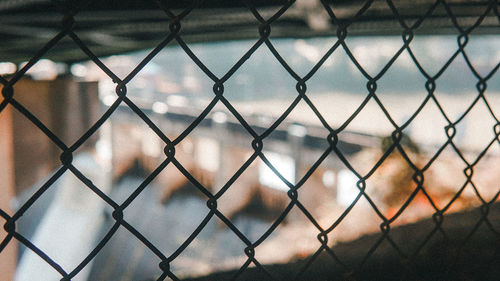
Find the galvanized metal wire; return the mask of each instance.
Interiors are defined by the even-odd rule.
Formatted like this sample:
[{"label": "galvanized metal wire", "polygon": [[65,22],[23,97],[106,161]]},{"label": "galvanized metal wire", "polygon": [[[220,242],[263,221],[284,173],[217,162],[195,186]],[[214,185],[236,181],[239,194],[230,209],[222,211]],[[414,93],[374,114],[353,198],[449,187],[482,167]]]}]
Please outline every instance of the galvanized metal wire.
[{"label": "galvanized metal wire", "polygon": [[[500,122],[487,98],[486,92],[488,84],[500,66],[499,62],[487,74],[480,74],[471,62],[465,48],[469,42],[471,33],[482,23],[487,14],[494,13],[500,22],[498,1],[488,1],[487,9],[469,26],[462,26],[446,0],[438,0],[421,16],[410,24],[400,13],[392,0],[385,1],[401,29],[401,47],[375,76],[368,73],[354,55],[346,41],[349,35],[349,28],[370,9],[374,1],[365,1],[353,17],[340,19],[333,8],[337,4],[333,1],[321,0],[321,5],[328,14],[336,29],[336,35],[332,40],[330,48],[312,68],[303,77],[297,73],[275,47],[271,38],[273,25],[295,2],[287,0],[270,18],[264,18],[252,2],[248,0],[244,2],[259,24],[255,28],[260,36],[240,59],[221,76],[214,74],[191,49],[183,39],[183,19],[200,6],[204,1],[193,1],[180,12],[174,13],[165,1],[157,1],[158,8],[162,10],[169,22],[165,37],[126,77],[118,77],[80,38],[74,30],[75,16],[86,1],[82,1],[77,5],[66,5],[71,2],[51,1],[61,14],[61,27],[59,33],[51,39],[20,69],[10,77],[0,77],[3,99],[0,105],[0,113],[10,106],[28,119],[61,150],[60,161],[62,165],[12,216],[0,209],[0,216],[6,221],[4,228],[8,234],[0,243],[0,254],[11,241],[16,240],[34,252],[61,274],[61,280],[70,280],[92,261],[119,229],[125,229],[133,235],[161,260],[158,266],[161,276],[156,280],[179,280],[170,265],[196,238],[212,218],[216,217],[232,231],[246,246],[242,251],[248,258],[230,280],[236,280],[252,264],[258,268],[271,280],[282,280],[258,261],[256,254],[259,247],[285,219],[293,207],[298,208],[317,229],[317,238],[321,245],[300,268],[297,278],[308,269],[321,252],[325,252],[332,258],[331,262],[345,267],[345,277],[355,275],[383,241],[388,241],[403,260],[411,260],[437,232],[447,235],[441,226],[445,215],[467,186],[471,185],[482,204],[480,209],[482,214],[475,228],[470,230],[471,235],[482,225],[488,227],[499,238],[499,232],[488,219],[488,209],[499,197],[500,189],[493,198],[485,199],[474,185],[473,176],[476,166],[492,146],[500,144]],[[15,84],[24,76],[28,70],[65,37],[69,37],[116,85],[116,100],[88,130],[75,143],[65,143],[21,103],[16,98]],[[81,263],[70,271],[66,270],[24,236],[16,230],[16,223],[31,206],[65,173],[71,173],[112,208],[113,226]],[[72,164],[73,155],[113,114],[118,107],[126,105],[164,142],[165,160],[146,178],[122,204],[116,202],[95,185]],[[166,45],[177,43],[191,59],[213,82],[213,99],[189,126],[175,138],[169,138],[128,96],[127,85]],[[198,189],[206,196],[207,215],[198,226],[173,253],[164,253],[137,230],[132,223],[124,219],[124,211],[150,184],[167,166],[174,166]],[[248,147],[253,149],[251,156],[215,194],[191,175],[176,158],[176,148],[210,113],[218,103],[224,105],[253,139]],[[260,48],[267,48],[296,83],[295,98],[278,119],[262,133],[257,133],[226,97],[224,85],[243,64],[251,63],[250,56]],[[255,242],[250,241],[218,207],[218,201],[251,164],[259,158],[288,186],[289,203],[281,214]],[[265,155],[266,138],[287,118],[299,102],[305,102],[328,132],[326,139],[329,146],[295,185],[287,180]],[[365,79],[366,97],[360,106],[339,127],[332,127],[309,97],[307,86],[309,81],[332,54],[343,50]],[[357,178],[358,195],[340,216],[328,227],[323,227],[300,201],[300,193],[305,183],[326,158],[333,155],[338,158]],[[371,100],[375,102],[393,127],[391,138],[393,142],[368,172],[362,175],[355,169],[337,146],[341,134]],[[426,81],[422,86],[427,93],[425,98],[416,111],[400,126],[392,117],[390,112],[378,96],[377,87],[379,81],[403,53],[407,53]],[[371,248],[366,249],[366,254],[356,269],[345,265],[328,244],[329,236],[363,197],[382,220],[380,226],[381,236]],[[411,43],[420,25],[430,17],[437,7],[444,7],[447,16],[452,22],[456,32],[457,46],[453,54],[435,74],[425,69],[414,54]],[[366,182],[394,151],[398,152],[413,171],[413,180],[416,187],[398,211],[389,218],[366,191],[371,187]],[[447,139],[425,165],[421,166],[414,163],[401,143],[403,132],[422,111],[425,106],[431,103],[435,104],[448,124],[442,129]],[[443,74],[458,57],[463,57],[476,80],[477,96],[464,112],[456,119],[449,117],[435,94],[435,90]],[[391,237],[391,225],[402,214],[418,193],[423,193],[434,210],[433,218],[435,225],[423,242],[413,253],[404,253]],[[439,208],[427,191],[424,175],[446,148],[451,148],[466,166],[463,172],[466,178],[462,186],[444,207]],[[473,161],[468,161],[454,140],[458,125],[479,102],[484,104],[496,124],[492,127],[494,136],[489,143]]]}]

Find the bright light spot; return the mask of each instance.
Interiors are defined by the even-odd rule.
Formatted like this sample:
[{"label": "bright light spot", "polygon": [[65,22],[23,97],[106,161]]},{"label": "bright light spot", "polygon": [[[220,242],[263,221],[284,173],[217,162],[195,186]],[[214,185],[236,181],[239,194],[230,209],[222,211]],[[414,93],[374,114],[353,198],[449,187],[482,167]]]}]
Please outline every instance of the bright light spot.
[{"label": "bright light spot", "polygon": [[84,77],[87,75],[88,71],[87,67],[85,65],[76,63],[72,65],[70,70],[72,74],[73,75],[79,77]]},{"label": "bright light spot", "polygon": [[153,112],[160,114],[164,114],[167,113],[168,109],[168,105],[162,102],[158,102],[158,101],[153,103],[152,108]]},{"label": "bright light spot", "polygon": [[188,102],[187,98],[182,96],[176,95],[169,95],[166,100],[167,104],[171,106],[178,107],[183,107],[187,105],[188,103]]},{"label": "bright light spot", "polygon": [[307,43],[305,40],[299,39],[300,40],[295,40],[294,45],[295,50],[301,55],[309,61],[315,63],[321,58],[321,54],[319,50],[314,46]]},{"label": "bright light spot", "polygon": [[113,154],[112,143],[112,126],[109,122],[105,122],[99,131],[99,138],[96,144],[96,151],[99,157],[101,165],[110,172],[111,166],[112,166],[111,162]]},{"label": "bright light spot", "polygon": [[99,96],[102,100],[105,96],[111,95],[114,96],[117,94],[115,94],[116,84],[115,84],[109,79],[102,79],[104,80],[100,80],[98,86],[99,92]]},{"label": "bright light spot", "polygon": [[109,141],[106,141],[101,139],[96,142],[96,150],[99,156],[103,159],[107,160],[111,160],[112,158],[112,151],[111,146],[109,143]]},{"label": "bright light spot", "polygon": [[335,184],[335,172],[331,170],[328,170],[324,172],[322,176],[322,180],[323,184],[327,187],[333,187]]},{"label": "bright light spot", "polygon": [[11,74],[15,72],[16,70],[16,65],[14,63],[6,62],[0,62],[0,74]]},{"label": "bright light spot", "polygon": [[307,130],[305,126],[298,124],[293,124],[288,127],[288,133],[293,136],[301,138],[307,135]]},{"label": "bright light spot", "polygon": [[192,154],[194,150],[194,146],[192,141],[190,139],[186,139],[181,142],[181,147],[184,152],[190,154]]},{"label": "bright light spot", "polygon": [[161,72],[161,67],[157,64],[153,62],[149,62],[141,71],[141,75],[155,75]]},{"label": "bright light spot", "polygon": [[[52,80],[56,78],[58,74],[57,70],[57,66],[56,63],[50,60],[46,59],[41,59],[27,71],[27,74],[31,75],[32,78],[36,80]],[[21,68],[28,63],[26,62],[25,62],[21,64]]]},{"label": "bright light spot", "polygon": [[[361,40],[352,42],[353,44],[352,52],[354,56],[364,69],[371,73],[375,73],[381,70],[384,65],[392,58],[401,47],[402,43],[401,38],[390,37],[388,38],[375,38],[367,40]],[[398,57],[398,63],[401,65],[410,67],[413,63],[411,59],[408,55],[403,55]],[[355,65],[351,64],[355,72],[359,71]]]},{"label": "bright light spot", "polygon": [[130,69],[130,65],[131,66],[136,64],[135,58],[133,56],[121,55],[115,55],[109,57],[104,60],[105,65],[113,71],[116,75],[120,77],[125,76],[129,73]]},{"label": "bright light spot", "polygon": [[109,107],[110,106],[116,101],[116,98],[112,95],[107,95],[105,96],[104,96],[102,100],[103,104]]},{"label": "bright light spot", "polygon": [[359,189],[357,188],[356,183],[358,182],[358,178],[350,171],[346,169],[338,171],[337,199],[337,202],[342,206],[346,207],[350,205],[359,193]]},{"label": "bright light spot", "polygon": [[[294,160],[292,157],[285,155],[267,151],[264,153],[266,157],[282,176],[292,184],[295,182],[295,165]],[[279,190],[284,191],[288,191],[289,187],[263,162],[259,166],[259,181],[262,185],[270,187]]]},{"label": "bright light spot", "polygon": [[218,124],[223,124],[227,122],[227,117],[226,113],[219,111],[213,113],[212,118],[213,122],[217,123]]},{"label": "bright light spot", "polygon": [[150,130],[146,130],[143,134],[141,140],[143,141],[141,142],[142,152],[146,155],[152,157],[158,157],[161,153],[161,147],[160,140],[154,132]]},{"label": "bright light spot", "polygon": [[203,169],[212,172],[216,172],[219,168],[219,155],[220,147],[217,141],[213,139],[207,138],[199,138],[196,144],[196,159],[197,164]]},{"label": "bright light spot", "polygon": [[[324,46],[317,46],[313,45],[302,39],[297,39],[299,40],[295,40],[293,45],[296,52],[308,61],[315,64],[322,58],[328,49],[327,47],[325,50]],[[333,66],[333,61],[330,56],[330,58],[323,62],[323,66],[328,67]],[[295,64],[300,64],[300,60],[294,60],[300,58],[297,56],[292,57],[292,62]]]}]

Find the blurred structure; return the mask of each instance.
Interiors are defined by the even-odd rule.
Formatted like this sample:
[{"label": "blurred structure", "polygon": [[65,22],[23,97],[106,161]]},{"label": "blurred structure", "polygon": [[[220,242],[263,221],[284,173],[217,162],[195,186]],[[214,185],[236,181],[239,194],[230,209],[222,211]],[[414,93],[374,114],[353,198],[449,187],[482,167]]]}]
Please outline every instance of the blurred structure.
[{"label": "blurred structure", "polygon": [[[275,274],[290,279],[302,277],[321,258],[320,269],[330,269],[318,278],[343,279],[384,267],[381,273],[422,271],[427,275],[426,262],[434,272],[447,268],[441,279],[469,274],[460,270],[473,266],[487,277],[497,275],[499,230],[497,213],[500,120],[497,116],[500,61],[498,34],[500,30],[498,1],[429,0],[413,1],[228,1],[141,1],[9,0],[0,2],[0,54],[1,68],[0,131],[4,165],[0,207],[1,236],[0,251],[3,265],[15,265],[16,242],[20,255],[16,276],[20,281],[37,279],[140,280],[156,276],[155,280],[173,280],[230,269],[230,279],[273,280]],[[481,250],[456,264],[466,243]],[[295,272],[280,272],[281,267],[267,265],[292,261]],[[427,44],[437,35],[447,35],[445,43]],[[99,79],[99,96],[96,83],[75,81],[71,74],[86,80]],[[458,248],[455,262],[441,258]],[[374,233],[352,244],[340,244],[368,233]],[[134,57],[116,55],[150,48]],[[10,281],[13,269],[6,268],[1,277]],[[397,226],[428,217],[427,221],[404,227]],[[448,214],[474,207],[473,213]],[[210,49],[195,43],[214,43]],[[15,193],[17,205],[8,202]]]}]

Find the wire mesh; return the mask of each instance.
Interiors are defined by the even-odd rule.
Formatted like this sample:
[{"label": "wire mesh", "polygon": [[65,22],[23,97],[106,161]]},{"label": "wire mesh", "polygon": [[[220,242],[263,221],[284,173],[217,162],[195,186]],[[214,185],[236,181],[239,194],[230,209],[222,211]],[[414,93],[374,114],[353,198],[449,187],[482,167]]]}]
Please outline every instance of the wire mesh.
[{"label": "wire mesh", "polygon": [[[377,242],[367,249],[361,263],[355,269],[344,265],[344,275],[338,278],[353,277],[383,241],[387,241],[409,265],[413,256],[438,232],[445,233],[441,226],[445,215],[467,186],[472,186],[477,197],[481,202],[481,215],[475,228],[470,229],[470,236],[482,225],[488,227],[498,240],[500,234],[488,217],[489,209],[498,198],[500,190],[490,199],[485,198],[474,185],[473,176],[476,166],[492,146],[500,144],[500,122],[487,98],[487,85],[500,66],[498,62],[487,74],[480,74],[469,58],[466,48],[472,32],[480,25],[487,15],[493,13],[500,20],[497,1],[488,1],[487,8],[471,25],[462,26],[446,0],[438,0],[421,16],[410,24],[399,12],[394,2],[390,0],[385,1],[401,31],[401,46],[380,71],[374,75],[369,74],[355,56],[346,41],[349,36],[350,27],[370,9],[375,1],[365,1],[351,18],[340,18],[334,8],[336,4],[326,1],[319,1],[337,30],[330,48],[312,68],[303,76],[296,73],[270,40],[273,25],[295,2],[287,1],[272,16],[265,18],[251,1],[243,1],[258,23],[256,27],[259,37],[240,59],[221,76],[215,75],[195,54],[183,39],[183,20],[204,1],[194,1],[179,13],[174,13],[164,1],[157,1],[158,8],[162,10],[169,22],[167,35],[127,76],[119,77],[99,59],[74,30],[79,5],[68,5],[60,1],[51,1],[61,14],[61,27],[59,33],[48,41],[23,67],[10,77],[0,77],[3,99],[0,105],[0,114],[7,107],[11,107],[26,117],[61,150],[60,161],[62,165],[37,191],[32,197],[11,216],[2,209],[0,214],[6,222],[4,228],[8,234],[0,244],[0,254],[12,240],[16,240],[31,250],[52,267],[59,272],[62,280],[70,280],[79,274],[96,256],[119,229],[125,229],[138,239],[161,260],[158,266],[161,273],[157,280],[179,280],[170,265],[196,238],[212,218],[216,217],[234,233],[246,246],[242,251],[248,258],[229,279],[236,280],[251,266],[255,266],[270,280],[282,280],[256,258],[258,248],[286,218],[292,208],[298,208],[317,229],[317,238],[321,245],[300,269],[295,278],[300,278],[322,251],[332,258],[330,262],[344,264],[328,244],[329,236],[346,217],[361,199],[366,199],[381,221],[380,227],[381,235]],[[16,99],[15,85],[46,53],[65,37],[69,37],[116,85],[116,99],[103,115],[76,141],[70,144],[65,143]],[[69,271],[65,270],[54,260],[16,230],[16,223],[31,206],[65,173],[71,173],[112,208],[113,226],[79,265]],[[164,142],[164,153],[166,158],[135,190],[122,204],[115,202],[73,165],[73,155],[113,114],[118,107],[126,105]],[[213,97],[210,103],[184,131],[175,138],[170,138],[127,96],[127,85],[163,48],[172,43],[177,43],[213,83]],[[167,166],[174,166],[205,196],[208,213],[197,227],[173,253],[163,253],[124,218],[124,212],[127,208]],[[176,148],[208,115],[217,104],[225,107],[252,137],[249,147],[253,152],[248,159],[223,186],[217,193],[213,193],[186,170],[176,157]],[[250,56],[260,48],[267,48],[290,76],[296,81],[295,99],[275,122],[261,133],[257,133],[254,129],[225,96],[224,85],[243,64],[251,63]],[[218,208],[218,200],[247,169],[256,159],[261,159],[288,187],[287,195],[289,199],[287,206],[261,237],[253,242],[227,217]],[[326,139],[329,146],[296,184],[289,182],[263,153],[267,138],[289,115],[300,102],[305,102],[329,133]],[[363,102],[345,121],[341,126],[333,127],[327,122],[308,95],[307,83],[331,55],[342,50],[365,79],[366,96]],[[333,154],[357,177],[357,196],[337,219],[327,228],[321,226],[301,202],[299,192],[314,172],[327,157]],[[358,172],[338,148],[339,136],[370,101],[375,102],[394,128],[384,153],[366,174]],[[379,81],[403,53],[407,53],[425,81],[426,98],[403,124],[397,123],[379,97],[377,87]],[[452,22],[457,41],[456,49],[435,74],[425,69],[414,54],[411,43],[419,28],[438,7],[444,8],[447,18]],[[396,150],[411,169],[411,177],[416,186],[404,203],[392,216],[387,216],[366,191],[371,187],[366,182]],[[425,105],[434,103],[448,124],[443,129],[447,139],[424,165],[418,165],[411,158],[402,142],[404,138],[403,132],[422,111]],[[447,115],[435,93],[441,77],[458,57],[462,57],[475,77],[477,96],[461,115],[454,120]],[[420,192],[434,208],[433,218],[434,226],[419,248],[414,253],[404,254],[397,243],[391,238],[391,226]],[[440,209],[428,192],[424,176],[443,151],[448,148],[453,150],[466,167],[463,171],[466,179],[462,186],[445,206]],[[473,161],[468,160],[454,141],[458,125],[478,103],[484,103],[495,124],[492,129],[495,135]]]}]

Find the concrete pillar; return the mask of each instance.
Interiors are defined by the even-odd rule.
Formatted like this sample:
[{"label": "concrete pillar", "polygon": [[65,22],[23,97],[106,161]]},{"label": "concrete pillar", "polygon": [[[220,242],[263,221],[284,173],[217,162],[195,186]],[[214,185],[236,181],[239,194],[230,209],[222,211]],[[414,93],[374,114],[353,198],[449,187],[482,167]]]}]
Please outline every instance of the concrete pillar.
[{"label": "concrete pillar", "polygon": [[[97,82],[79,82],[67,76],[49,81],[38,81],[27,78],[21,80],[14,85],[14,98],[33,114],[68,146],[72,144],[97,120],[100,111],[97,93]],[[16,110],[12,109],[12,116],[11,125],[13,129],[14,169],[16,193],[20,193],[33,185],[53,171],[60,163],[59,157],[62,152],[45,134],[23,115]],[[93,147],[98,137],[96,133],[82,147],[83,149]]]},{"label": "concrete pillar", "polygon": [[[13,140],[12,115],[11,108],[7,106],[0,114],[0,209],[10,215],[13,214],[9,204],[14,196],[14,176],[13,153]],[[17,244],[15,240],[11,240],[7,247],[0,253],[0,280],[12,280],[16,266],[17,248]],[[5,222],[4,218],[0,218],[0,244],[7,235],[3,228]]]},{"label": "concrete pillar", "polygon": [[218,152],[218,169],[216,173],[213,188],[215,192],[221,189],[222,187],[229,178],[227,169],[230,168],[225,165],[225,155],[227,148],[225,144],[226,139],[229,137],[229,133],[227,131],[227,117],[226,113],[222,112],[215,112],[212,117],[212,121],[215,135],[215,140],[217,140],[219,149]]},{"label": "concrete pillar", "polygon": [[[48,137],[25,116],[9,104],[0,114],[0,209],[12,216],[14,210],[10,210],[10,203],[13,198],[30,188],[54,171],[60,163],[59,157],[62,152]],[[15,100],[28,110],[58,137],[69,146],[74,142],[95,122],[100,111],[97,93],[97,82],[80,82],[68,77],[47,81],[40,81],[27,78],[22,79],[13,86]],[[13,274],[16,269],[17,251],[16,240],[12,240],[0,255],[0,280],[13,280]],[[3,229],[4,220],[0,218],[0,241],[7,235]],[[94,146],[97,135],[85,143],[83,149]],[[4,99],[0,98],[0,102]]]},{"label": "concrete pillar", "polygon": [[[68,272],[74,269],[93,249],[97,243],[104,218],[104,210],[106,203],[86,187],[72,173],[66,172],[54,187],[57,191],[54,199],[49,206],[38,227],[31,241]],[[59,280],[62,276],[32,251],[28,250],[22,256],[16,274],[15,281],[29,281],[33,280],[46,281]],[[111,188],[110,167],[102,163],[98,156],[87,153],[80,153],[73,161],[75,166],[103,192],[109,193]],[[86,281],[90,273],[91,265],[91,263],[70,280],[76,281]]]},{"label": "concrete pillar", "polygon": [[302,158],[302,152],[304,139],[307,134],[307,130],[305,126],[298,124],[291,124],[287,131],[288,135],[288,139],[290,147],[290,156],[294,159],[295,169],[295,179],[293,183],[295,184],[299,181],[301,176]]}]

